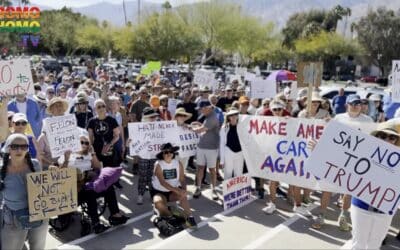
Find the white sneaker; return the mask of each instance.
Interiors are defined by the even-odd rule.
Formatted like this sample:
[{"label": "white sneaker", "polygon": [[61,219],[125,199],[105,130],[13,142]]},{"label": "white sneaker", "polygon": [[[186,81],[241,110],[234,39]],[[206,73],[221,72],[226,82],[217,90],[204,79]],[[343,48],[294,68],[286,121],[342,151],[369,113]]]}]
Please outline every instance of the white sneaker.
[{"label": "white sneaker", "polygon": [[294,212],[303,216],[308,217],[312,217],[312,213],[311,212],[307,210],[307,208],[302,205],[300,206],[296,206],[293,208],[293,212]]},{"label": "white sneaker", "polygon": [[218,200],[219,198],[217,193],[215,189],[213,190],[212,191],[212,199],[214,200]]},{"label": "white sneaker", "polygon": [[137,202],[138,205],[142,205],[143,203],[143,196],[142,195],[138,195]]},{"label": "white sneaker", "polygon": [[262,209],[262,211],[269,215],[274,213],[275,210],[276,212],[276,205],[274,203],[270,202],[266,207]]}]

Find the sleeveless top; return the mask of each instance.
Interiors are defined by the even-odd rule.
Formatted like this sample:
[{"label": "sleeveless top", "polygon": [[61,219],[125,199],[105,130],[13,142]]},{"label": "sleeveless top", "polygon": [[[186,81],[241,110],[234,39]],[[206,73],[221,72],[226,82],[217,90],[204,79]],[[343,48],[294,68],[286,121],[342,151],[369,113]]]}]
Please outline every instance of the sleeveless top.
[{"label": "sleeveless top", "polygon": [[[170,164],[164,161],[165,160],[160,160],[155,163],[160,165],[163,175],[163,176],[166,182],[168,182],[171,186],[175,187],[179,187],[180,186],[179,177],[179,162],[177,159],[173,159]],[[169,190],[163,186],[161,184],[159,180],[155,174],[155,168],[154,171],[152,179],[152,187],[157,190],[164,192],[170,192],[170,190]]]}]

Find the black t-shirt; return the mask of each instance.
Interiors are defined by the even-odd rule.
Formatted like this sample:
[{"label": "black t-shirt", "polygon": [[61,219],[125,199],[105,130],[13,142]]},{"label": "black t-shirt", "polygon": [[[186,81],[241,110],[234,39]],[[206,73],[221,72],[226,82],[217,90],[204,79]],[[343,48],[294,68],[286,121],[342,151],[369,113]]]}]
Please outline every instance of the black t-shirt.
[{"label": "black t-shirt", "polygon": [[227,139],[226,146],[229,147],[232,151],[236,153],[241,151],[242,150],[237,132],[237,126],[233,126],[231,125],[228,131],[227,135]]},{"label": "black t-shirt", "polygon": [[197,105],[195,103],[191,102],[187,103],[183,102],[181,102],[177,104],[177,108],[179,108],[183,107],[185,110],[187,112],[192,114],[192,117],[186,121],[184,122],[188,124],[189,124],[197,120],[198,116],[198,111],[196,109]]},{"label": "black t-shirt", "polygon": [[225,112],[229,109],[234,101],[238,100],[238,98],[234,96],[230,99],[226,98],[228,97],[223,97],[219,99],[216,105],[216,106],[220,108]]},{"label": "black t-shirt", "polygon": [[92,129],[94,135],[94,139],[93,146],[96,153],[96,154],[100,154],[104,144],[107,144],[111,142],[113,138],[113,129],[117,128],[118,124],[116,120],[110,116],[106,116],[105,120],[100,120],[96,117],[93,118],[89,120],[88,128]]},{"label": "black t-shirt", "polygon": [[93,118],[93,113],[89,112],[84,112],[86,113],[75,113],[76,118],[78,127],[85,129],[88,125],[90,119]]}]

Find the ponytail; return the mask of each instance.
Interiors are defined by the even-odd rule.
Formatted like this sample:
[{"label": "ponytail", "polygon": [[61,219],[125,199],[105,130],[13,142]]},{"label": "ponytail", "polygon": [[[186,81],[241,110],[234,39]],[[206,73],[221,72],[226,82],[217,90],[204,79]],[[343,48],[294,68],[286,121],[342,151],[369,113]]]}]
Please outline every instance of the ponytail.
[{"label": "ponytail", "polygon": [[[3,164],[0,171],[0,190],[1,192],[4,188],[5,187],[4,183],[5,177],[6,179],[8,165],[10,156],[9,153],[4,153],[3,158]],[[25,158],[31,172],[35,172],[35,169],[30,155],[29,152],[27,152]]]}]

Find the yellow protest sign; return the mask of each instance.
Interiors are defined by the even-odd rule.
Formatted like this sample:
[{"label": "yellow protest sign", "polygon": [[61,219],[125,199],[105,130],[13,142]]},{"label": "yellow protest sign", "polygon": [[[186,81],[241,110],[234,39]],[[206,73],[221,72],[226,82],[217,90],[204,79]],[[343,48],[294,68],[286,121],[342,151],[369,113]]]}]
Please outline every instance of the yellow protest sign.
[{"label": "yellow protest sign", "polygon": [[75,168],[63,168],[61,169],[53,170],[31,173],[27,175],[27,181],[30,221],[36,221],[71,212],[76,211],[78,206],[77,193],[77,173]]},{"label": "yellow protest sign", "polygon": [[150,61],[145,65],[143,66],[140,72],[140,74],[148,76],[147,75],[153,74],[152,73],[160,70],[161,68],[161,62],[159,61]]}]

